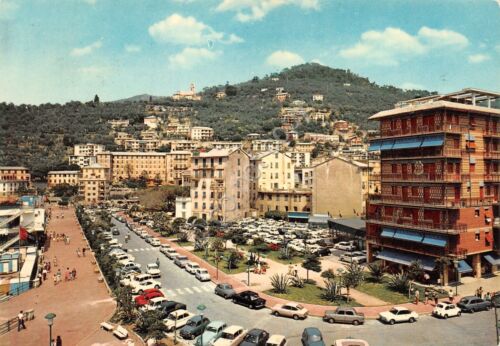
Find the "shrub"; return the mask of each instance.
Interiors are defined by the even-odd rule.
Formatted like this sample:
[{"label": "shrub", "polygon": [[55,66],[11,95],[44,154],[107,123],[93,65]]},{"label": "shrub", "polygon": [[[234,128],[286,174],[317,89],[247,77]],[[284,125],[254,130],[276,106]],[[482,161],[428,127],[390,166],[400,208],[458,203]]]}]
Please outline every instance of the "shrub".
[{"label": "shrub", "polygon": [[188,240],[188,233],[183,231],[182,231],[177,234],[177,242],[187,242]]},{"label": "shrub", "polygon": [[321,297],[329,301],[335,301],[340,294],[341,287],[335,280],[331,279],[326,279],[328,280],[324,280],[325,286],[324,290]]},{"label": "shrub", "polygon": [[407,269],[408,277],[411,280],[416,280],[420,279],[423,275],[424,274],[424,270],[421,261],[417,260],[411,262]]},{"label": "shrub", "polygon": [[281,247],[279,250],[278,258],[282,260],[288,260],[292,258],[291,251],[286,249],[285,247]]},{"label": "shrub", "polygon": [[407,293],[407,292],[409,288],[409,279],[407,274],[405,273],[399,273],[392,275],[389,277],[388,286],[395,291],[403,293]]},{"label": "shrub", "polygon": [[381,262],[377,261],[370,264],[368,266],[369,271],[372,279],[376,282],[381,282],[383,277],[385,273],[385,267]]},{"label": "shrub", "polygon": [[326,279],[329,280],[333,280],[335,277],[335,272],[330,268],[321,273],[321,277]]},{"label": "shrub", "polygon": [[293,287],[302,288],[305,286],[305,281],[304,279],[297,276],[293,276],[291,279],[291,284]]},{"label": "shrub", "polygon": [[288,275],[282,274],[275,274],[270,278],[272,287],[274,292],[279,294],[282,293],[287,293],[287,289],[291,281]]}]

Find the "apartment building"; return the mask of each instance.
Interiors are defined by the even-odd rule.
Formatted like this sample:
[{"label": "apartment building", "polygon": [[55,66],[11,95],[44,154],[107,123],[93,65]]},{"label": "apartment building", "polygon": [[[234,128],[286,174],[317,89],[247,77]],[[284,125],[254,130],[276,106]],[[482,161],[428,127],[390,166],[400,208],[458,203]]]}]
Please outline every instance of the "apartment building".
[{"label": "apartment building", "polygon": [[108,123],[112,128],[113,129],[124,127],[128,127],[129,125],[129,120],[127,119],[112,119],[114,120],[109,120]]},{"label": "apartment building", "polygon": [[311,153],[309,152],[301,152],[297,151],[293,150],[295,151],[288,151],[287,153],[291,158],[293,165],[298,168],[305,167],[309,167],[311,164]]},{"label": "apartment building", "polygon": [[313,94],[312,97],[313,102],[323,102],[324,98],[324,95],[322,94]]},{"label": "apartment building", "polygon": [[204,127],[196,126],[197,127],[192,127],[190,131],[190,136],[191,140],[202,141],[208,141],[212,139],[214,135],[214,131],[212,128],[208,127]]},{"label": "apartment building", "polygon": [[191,188],[191,195],[193,215],[206,220],[234,220],[248,216],[250,207],[250,198],[249,194],[250,186],[250,158],[242,149],[214,149],[208,152],[194,153],[192,160],[192,166],[193,174],[191,178],[192,183]]},{"label": "apartment building", "polygon": [[377,194],[370,195],[368,203],[367,230],[367,248],[369,261],[379,258],[392,267],[403,267],[416,260],[421,261],[425,270],[436,280],[438,276],[435,270],[437,259],[447,258],[451,265],[440,265],[440,279],[443,284],[453,281],[460,281],[460,275],[472,275],[478,278],[493,271],[500,264],[499,247],[500,230],[493,225],[493,210],[499,202],[500,162],[500,109],[491,108],[493,100],[500,98],[500,94],[476,89],[467,89],[444,95],[434,95],[400,103],[393,109],[380,112],[369,118],[380,122],[380,137],[371,142],[369,151],[380,151],[381,174],[372,178],[379,180],[381,187]]},{"label": "apartment building", "polygon": [[129,140],[133,140],[134,138],[131,134],[124,132],[116,132],[114,135],[114,140],[115,144],[122,146],[126,145],[125,144],[125,141]]},{"label": "apartment building", "polygon": [[313,184],[314,168],[312,167],[304,167],[300,168],[295,168],[294,173],[295,178],[294,182],[295,184],[295,188],[306,189],[312,189]]},{"label": "apartment building", "polygon": [[160,146],[161,141],[156,139],[148,140],[130,139],[124,141],[124,149],[127,151],[133,151],[148,152],[157,150]]},{"label": "apartment building", "polygon": [[214,149],[241,149],[244,147],[243,146],[242,142],[219,141],[216,142],[212,141],[210,142],[201,142],[199,143],[201,148]]},{"label": "apartment building", "polygon": [[312,133],[308,132],[304,134],[304,140],[309,141],[315,142],[319,142],[323,143],[326,142],[339,143],[340,139],[341,138],[337,135],[331,135],[319,133]]},{"label": "apartment building", "polygon": [[52,188],[58,185],[65,184],[74,186],[78,186],[79,182],[79,177],[80,171],[49,171],[47,174],[47,187]]},{"label": "apartment building", "polygon": [[160,119],[157,117],[153,115],[149,116],[144,117],[143,121],[144,125],[148,127],[150,129],[155,129],[159,127],[160,123]]},{"label": "apartment building", "polygon": [[281,151],[285,148],[286,142],[282,140],[263,139],[261,140],[253,140],[251,141],[251,145],[250,147],[252,152],[258,152],[277,151]]},{"label": "apartment building", "polygon": [[190,218],[192,215],[192,205],[191,198],[189,197],[176,197],[175,204],[175,217],[178,218],[182,218],[186,220]]},{"label": "apartment building", "polygon": [[69,164],[72,165],[76,165],[80,167],[80,168],[96,163],[96,156],[78,156],[73,155],[69,156]]},{"label": "apartment building", "polygon": [[187,175],[191,175],[191,163],[192,153],[189,151],[172,151],[166,154],[166,166],[167,178],[166,183],[174,185],[183,186],[184,184],[186,174]]},{"label": "apartment building", "polygon": [[162,145],[166,144],[170,144],[171,146],[171,150],[174,151],[193,151],[200,147],[200,143],[196,141],[186,140],[169,140],[165,141],[165,140],[161,143]]},{"label": "apartment building", "polygon": [[293,212],[311,212],[311,198],[312,192],[309,190],[292,189],[290,190],[258,191],[255,203],[255,208],[258,212],[259,217],[265,216],[265,213],[271,211],[279,211],[284,213]]},{"label": "apartment building", "polygon": [[109,192],[109,183],[110,185],[109,176],[109,168],[96,163],[82,168],[79,180],[79,194],[85,204],[100,204],[107,200]]},{"label": "apartment building", "polygon": [[100,144],[88,143],[84,144],[78,144],[74,145],[74,156],[96,156],[97,154],[105,151],[105,146]]},{"label": "apartment building", "polygon": [[110,179],[113,183],[128,179],[137,179],[144,177],[147,179],[149,184],[156,184],[154,183],[164,184],[167,179],[167,166],[166,159],[167,153],[155,152],[105,152],[97,155],[97,163],[105,167],[109,168]]},{"label": "apartment building", "polygon": [[17,193],[19,189],[25,189],[31,187],[31,176],[29,171],[26,167],[18,166],[0,166],[0,202],[12,201],[17,198]]},{"label": "apartment building", "polygon": [[309,142],[296,142],[292,150],[298,152],[304,152],[311,153],[314,149],[315,147],[315,143]]},{"label": "apartment building", "polygon": [[141,139],[146,140],[157,140],[159,139],[159,135],[157,130],[144,130],[140,132],[140,135]]}]

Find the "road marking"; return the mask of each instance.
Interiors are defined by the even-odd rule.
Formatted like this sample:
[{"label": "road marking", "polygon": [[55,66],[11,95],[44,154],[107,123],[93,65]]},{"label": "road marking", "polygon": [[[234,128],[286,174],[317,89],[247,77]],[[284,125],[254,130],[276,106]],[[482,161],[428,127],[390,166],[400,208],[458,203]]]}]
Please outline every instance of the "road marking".
[{"label": "road marking", "polygon": [[202,293],[202,290],[201,289],[197,287],[193,287],[194,290],[199,293]]},{"label": "road marking", "polygon": [[185,293],[181,290],[183,289],[176,289],[178,293],[178,294],[182,295]]},{"label": "road marking", "polygon": [[167,296],[173,297],[177,295],[173,290],[167,290],[166,293]]},{"label": "road marking", "polygon": [[141,248],[140,251],[144,251],[144,248]]},{"label": "road marking", "polygon": [[150,248],[145,248],[145,251],[150,251]]},{"label": "road marking", "polygon": [[206,286],[202,286],[202,289],[207,292],[211,292],[212,290],[210,287]]},{"label": "road marking", "polygon": [[189,288],[184,288],[188,293],[189,294],[193,294],[194,292]]}]

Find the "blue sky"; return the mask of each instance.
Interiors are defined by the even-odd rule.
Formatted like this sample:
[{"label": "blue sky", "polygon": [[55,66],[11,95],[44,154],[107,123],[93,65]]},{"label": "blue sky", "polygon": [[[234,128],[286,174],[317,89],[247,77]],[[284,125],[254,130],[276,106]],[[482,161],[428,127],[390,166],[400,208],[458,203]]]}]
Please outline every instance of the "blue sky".
[{"label": "blue sky", "polygon": [[88,101],[97,93],[105,101],[146,93],[157,95],[168,95],[187,88],[194,81],[199,89],[212,85],[245,81],[255,75],[261,76],[298,63],[313,61],[336,68],[347,68],[380,84],[389,84],[406,88],[418,87],[445,92],[471,87],[500,91],[500,0],[344,0],[49,0],[0,0],[0,101],[23,103],[66,102],[72,100]]}]

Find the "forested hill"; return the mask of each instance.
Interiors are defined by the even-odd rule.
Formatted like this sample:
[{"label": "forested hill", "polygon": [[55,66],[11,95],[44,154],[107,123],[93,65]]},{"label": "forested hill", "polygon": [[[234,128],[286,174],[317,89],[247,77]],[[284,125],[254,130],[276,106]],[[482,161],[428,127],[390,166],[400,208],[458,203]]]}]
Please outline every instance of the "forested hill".
[{"label": "forested hill", "polygon": [[[426,95],[426,91],[405,91],[389,86],[379,86],[365,78],[356,75],[348,71],[331,68],[317,64],[305,64],[284,70],[280,73],[261,77],[255,77],[249,81],[234,85],[222,85],[203,89],[203,100],[198,102],[176,101],[163,97],[152,97],[154,103],[170,105],[192,106],[194,111],[193,123],[214,127],[218,139],[231,140],[239,140],[249,133],[269,134],[276,127],[280,125],[277,115],[281,106],[275,100],[276,89],[281,87],[292,96],[286,104],[294,100],[302,100],[312,105],[312,94],[319,93],[324,95],[324,103],[315,105],[332,108],[336,117],[355,122],[366,128],[366,118],[379,110],[391,108],[398,101]],[[127,131],[137,134],[143,127],[144,109],[150,95],[140,95],[129,99],[113,102],[70,102],[65,104],[19,105],[0,103],[0,165],[24,165],[31,169],[34,176],[43,177],[49,169],[65,169],[66,157],[71,154],[73,144],[89,142],[105,144],[111,150],[115,149],[107,119],[130,119],[132,125]],[[227,97],[222,100],[215,99],[216,91],[226,91]]]}]

